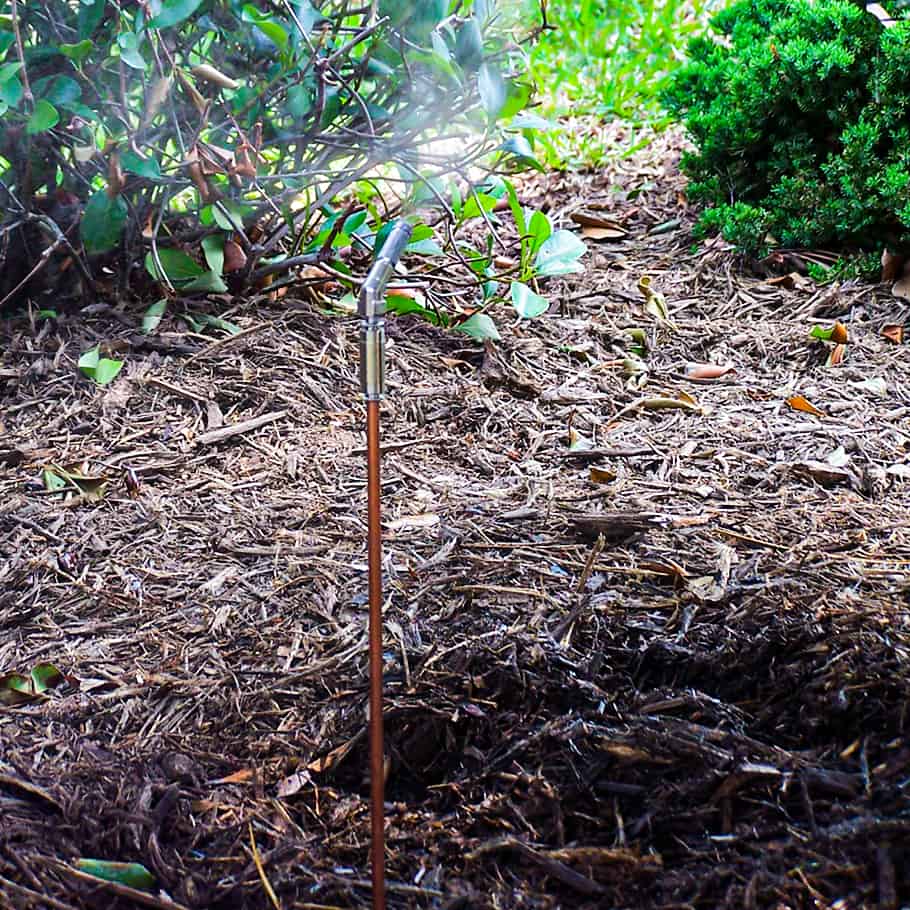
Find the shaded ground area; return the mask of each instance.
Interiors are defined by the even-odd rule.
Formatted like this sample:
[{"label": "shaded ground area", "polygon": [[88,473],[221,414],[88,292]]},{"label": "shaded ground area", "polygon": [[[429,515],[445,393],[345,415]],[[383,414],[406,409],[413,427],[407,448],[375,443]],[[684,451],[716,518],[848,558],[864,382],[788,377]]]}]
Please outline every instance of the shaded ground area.
[{"label": "shaded ground area", "polygon": [[[526,201],[546,205],[557,222],[582,207],[622,224],[627,237],[591,245],[587,273],[562,282],[559,307],[537,321],[508,327],[496,349],[402,318],[390,326],[390,397],[385,408],[389,865],[391,906],[464,908],[675,907],[896,908],[910,902],[910,526],[908,350],[881,337],[882,327],[907,317],[885,288],[744,277],[731,253],[715,245],[693,251],[681,180],[665,159],[669,140],[608,173],[526,186]],[[217,343],[168,324],[150,340],[103,311],[32,332],[22,320],[4,324],[0,501],[0,673],[50,661],[73,678],[41,702],[0,709],[0,907],[138,907],[70,871],[75,856],[144,862],[163,891],[144,906],[268,908],[267,880],[285,909],[368,906],[367,844],[364,459],[355,320],[323,317],[311,303],[286,299],[229,312],[245,333]],[[98,339],[127,352],[128,367],[104,390],[77,376],[75,359]],[[61,500],[39,482],[48,464],[107,479],[103,497]],[[839,318],[850,332],[844,363],[826,367],[829,346],[808,339],[811,326]],[[624,369],[635,325],[648,328],[648,384],[633,390]],[[645,313],[636,284],[644,271],[667,300],[674,328]],[[729,363],[735,370],[715,380],[687,378],[687,362]],[[685,394],[689,406],[656,409],[641,399]],[[825,414],[820,418],[785,403],[800,394]],[[231,437],[220,431],[257,416],[262,425]]]}]

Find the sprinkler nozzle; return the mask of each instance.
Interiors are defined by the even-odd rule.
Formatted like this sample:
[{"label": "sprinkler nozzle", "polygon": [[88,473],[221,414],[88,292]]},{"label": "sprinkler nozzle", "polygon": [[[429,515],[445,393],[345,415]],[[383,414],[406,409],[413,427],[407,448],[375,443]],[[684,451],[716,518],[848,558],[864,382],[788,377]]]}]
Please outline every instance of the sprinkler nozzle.
[{"label": "sprinkler nozzle", "polygon": [[378,400],[382,398],[385,386],[384,352],[385,332],[385,289],[395,267],[410,239],[412,226],[404,221],[398,221],[388,235],[361,288],[359,298],[358,311],[361,318],[361,350],[360,373],[362,390],[366,400]]}]

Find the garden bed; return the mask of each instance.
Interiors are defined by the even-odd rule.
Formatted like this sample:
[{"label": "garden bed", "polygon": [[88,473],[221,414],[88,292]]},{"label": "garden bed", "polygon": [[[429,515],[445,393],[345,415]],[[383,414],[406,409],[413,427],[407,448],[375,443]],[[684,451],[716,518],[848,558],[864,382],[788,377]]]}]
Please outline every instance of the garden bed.
[{"label": "garden bed", "polygon": [[[508,327],[494,348],[404,317],[389,324],[389,399],[384,407],[387,622],[388,866],[390,907],[899,907],[910,901],[910,622],[909,361],[881,331],[906,321],[906,306],[884,287],[743,274],[732,252],[714,243],[694,250],[671,136],[595,177],[557,176],[526,184],[523,193],[565,227],[580,208],[617,222],[612,240],[590,241],[586,273],[564,280],[549,315]],[[183,907],[269,908],[269,887],[285,909],[368,906],[365,462],[355,319],[326,317],[309,301],[286,298],[231,309],[243,333],[216,341],[189,333],[139,334],[137,313],[100,306],[34,333],[24,319],[3,324],[0,503],[0,674],[50,661],[70,678],[41,701],[0,710],[0,906],[69,908],[139,905],[72,872],[74,857],[143,862],[163,892]],[[77,374],[78,353],[101,340],[127,356],[123,373],[103,390]],[[647,327],[649,380],[643,390],[628,389],[624,366],[630,326]],[[81,496],[62,501],[40,483],[50,464],[96,478]],[[812,326],[840,320],[850,334],[842,364],[826,367],[831,345],[808,338]],[[637,281],[646,272],[667,300],[673,327],[645,312]],[[731,365],[719,379],[693,378],[689,362]],[[658,409],[642,399],[684,394],[686,402]],[[147,895],[144,906],[172,907],[164,896]]]}]

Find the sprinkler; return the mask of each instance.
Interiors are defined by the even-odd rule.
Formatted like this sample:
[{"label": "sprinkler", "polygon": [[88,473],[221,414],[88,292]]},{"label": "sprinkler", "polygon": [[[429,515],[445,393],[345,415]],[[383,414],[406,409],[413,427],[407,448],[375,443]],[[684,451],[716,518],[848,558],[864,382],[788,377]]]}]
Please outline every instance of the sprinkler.
[{"label": "sprinkler", "polygon": [[411,225],[400,220],[387,237],[361,288],[358,309],[361,320],[360,379],[366,405],[367,427],[367,447],[369,619],[369,734],[370,744],[372,910],[385,910],[384,795],[384,757],[382,708],[383,698],[381,528],[380,505],[380,422],[379,403],[384,394],[385,288],[411,236]]}]

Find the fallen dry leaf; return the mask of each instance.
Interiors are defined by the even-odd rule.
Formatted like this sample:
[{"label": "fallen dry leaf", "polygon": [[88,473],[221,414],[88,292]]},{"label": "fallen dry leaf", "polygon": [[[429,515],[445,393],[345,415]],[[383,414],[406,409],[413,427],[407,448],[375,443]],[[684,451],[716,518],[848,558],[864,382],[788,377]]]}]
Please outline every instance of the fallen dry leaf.
[{"label": "fallen dry leaf", "polygon": [[611,418],[611,424],[632,413],[642,410],[648,411],[652,410],[681,409],[705,413],[701,407],[693,397],[681,392],[677,398],[663,396],[642,398],[623,408]]},{"label": "fallen dry leaf", "polygon": [[584,226],[581,230],[582,236],[588,239],[598,240],[617,239],[622,239],[628,236],[627,232],[620,228],[608,227]]},{"label": "fallen dry leaf", "polygon": [[848,333],[846,327],[841,322],[836,321],[832,329],[830,340],[836,344],[841,345],[848,343]]},{"label": "fallen dry leaf", "polygon": [[253,769],[245,768],[211,782],[213,784],[235,784],[244,783],[252,780],[255,774]]},{"label": "fallen dry leaf", "polygon": [[684,372],[687,377],[695,379],[714,379],[719,378],[735,370],[731,365],[725,365],[698,363],[687,363]]},{"label": "fallen dry leaf", "polygon": [[764,284],[768,286],[780,286],[786,289],[791,290],[795,288],[802,287],[807,284],[805,277],[796,272],[790,272],[786,274],[773,277],[765,280]]},{"label": "fallen dry leaf", "polygon": [[243,249],[236,241],[229,239],[224,243],[224,256],[223,271],[226,273],[237,271],[242,268],[247,264],[247,257]]},{"label": "fallen dry leaf", "polygon": [[849,485],[854,482],[854,475],[848,470],[821,462],[812,460],[799,463],[793,466],[795,472],[812,480],[824,487],[829,487],[839,485]]},{"label": "fallen dry leaf", "polygon": [[571,219],[583,228],[595,228],[614,232],[612,236],[627,236],[628,232],[622,225],[613,220],[585,211],[578,211],[571,214]]},{"label": "fallen dry leaf", "polygon": [[811,414],[820,417],[826,417],[824,413],[812,404],[804,397],[800,395],[794,395],[786,399],[788,405],[795,410]]},{"label": "fallen dry leaf", "polygon": [[608,469],[595,467],[591,467],[589,478],[592,483],[599,484],[607,484],[615,481],[617,476],[616,473]]},{"label": "fallen dry leaf", "polygon": [[669,326],[674,329],[676,328],[670,319],[668,307],[665,299],[663,295],[653,289],[652,280],[649,275],[642,275],[637,282],[637,288],[645,299],[645,310],[650,313]]},{"label": "fallen dry leaf", "polygon": [[694,397],[688,393],[684,391],[680,391],[677,396],[679,400],[689,405],[694,407],[698,407],[698,403]]},{"label": "fallen dry leaf", "polygon": [[353,748],[359,739],[359,736],[355,736],[326,754],[312,761],[306,766],[309,771],[316,773],[324,773],[339,763]]},{"label": "fallen dry leaf", "polygon": [[409,531],[432,527],[440,523],[440,516],[434,513],[422,513],[418,514],[405,516],[388,522],[386,526],[389,531]]},{"label": "fallen dry leaf", "polygon": [[826,364],[829,367],[838,365],[843,362],[846,350],[846,346],[842,343],[838,343],[832,349],[827,359]]},{"label": "fallen dry leaf", "polygon": [[407,287],[395,287],[388,291],[388,297],[398,297],[411,300],[423,304],[425,303],[425,297],[421,290],[417,288]]},{"label": "fallen dry leaf", "polygon": [[440,362],[448,368],[453,369],[462,366],[471,368],[472,364],[465,360],[457,358],[453,358],[440,355],[439,358]]},{"label": "fallen dry leaf", "polygon": [[895,344],[901,344],[903,340],[903,326],[900,324],[887,324],[882,327],[881,333],[883,337]]}]

